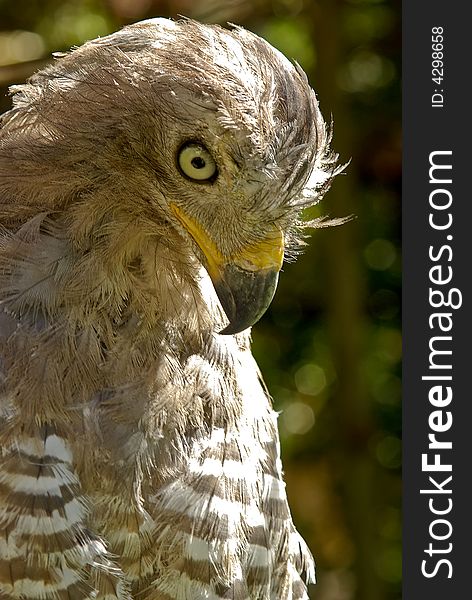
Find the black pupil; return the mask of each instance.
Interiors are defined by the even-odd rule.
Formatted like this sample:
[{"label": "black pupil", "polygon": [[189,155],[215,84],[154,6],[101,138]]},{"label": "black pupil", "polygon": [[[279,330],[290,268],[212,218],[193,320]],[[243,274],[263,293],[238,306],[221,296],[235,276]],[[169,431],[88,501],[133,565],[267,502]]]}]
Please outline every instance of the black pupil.
[{"label": "black pupil", "polygon": [[201,169],[205,167],[205,160],[200,156],[195,156],[191,161],[192,166],[197,169]]}]

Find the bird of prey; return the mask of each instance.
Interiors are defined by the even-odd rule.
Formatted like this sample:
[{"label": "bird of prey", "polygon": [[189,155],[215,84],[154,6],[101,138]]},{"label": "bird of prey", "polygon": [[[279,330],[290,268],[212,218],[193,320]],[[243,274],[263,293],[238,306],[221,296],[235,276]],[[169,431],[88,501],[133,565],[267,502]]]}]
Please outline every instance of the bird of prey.
[{"label": "bird of prey", "polygon": [[13,107],[0,120],[0,599],[32,600],[300,600],[308,597],[305,582],[315,577],[311,555],[292,522],[283,481],[276,416],[250,350],[250,327],[261,317],[272,299],[284,256],[292,256],[301,243],[301,210],[321,199],[337,169],[326,124],[304,73],[261,38],[237,26],[229,30],[187,20],[151,19],[82,45],[13,89]]}]

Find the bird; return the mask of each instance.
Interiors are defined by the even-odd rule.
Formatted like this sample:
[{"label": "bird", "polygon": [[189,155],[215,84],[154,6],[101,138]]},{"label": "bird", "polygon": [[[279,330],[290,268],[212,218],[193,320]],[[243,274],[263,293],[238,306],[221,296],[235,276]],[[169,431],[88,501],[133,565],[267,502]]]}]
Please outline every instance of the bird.
[{"label": "bird", "polygon": [[0,119],[0,598],[7,600],[307,600],[307,584],[315,578],[313,556],[293,524],[284,484],[276,411],[251,351],[251,329],[271,303],[284,259],[292,259],[303,249],[306,228],[337,224],[336,218],[303,219],[303,210],[320,202],[338,171],[338,157],[331,149],[331,125],[326,125],[304,71],[260,37],[240,27],[203,24],[189,19],[154,18],[136,23],[61,54],[24,84],[11,87],[12,107]]}]

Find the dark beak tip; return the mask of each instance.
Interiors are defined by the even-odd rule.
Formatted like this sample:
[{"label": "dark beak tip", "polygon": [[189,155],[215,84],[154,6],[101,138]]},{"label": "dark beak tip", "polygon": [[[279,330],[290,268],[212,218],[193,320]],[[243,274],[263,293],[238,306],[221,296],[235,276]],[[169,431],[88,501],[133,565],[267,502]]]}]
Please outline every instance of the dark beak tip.
[{"label": "dark beak tip", "polygon": [[240,330],[240,329],[236,327],[230,322],[224,329],[218,332],[219,335],[234,335],[242,332],[245,329]]},{"label": "dark beak tip", "polygon": [[213,282],[222,306],[229,320],[229,324],[218,334],[223,335],[233,335],[241,332],[255,324],[264,314],[272,301],[278,282],[278,270],[268,269],[257,272],[245,271],[234,265],[227,265],[220,280]]}]

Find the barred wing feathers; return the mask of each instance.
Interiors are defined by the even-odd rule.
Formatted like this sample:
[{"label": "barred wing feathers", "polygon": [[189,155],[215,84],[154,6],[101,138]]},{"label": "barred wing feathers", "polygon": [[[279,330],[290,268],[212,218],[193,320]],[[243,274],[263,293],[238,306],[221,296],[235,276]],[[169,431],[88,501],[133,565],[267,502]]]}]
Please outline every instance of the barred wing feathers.
[{"label": "barred wing feathers", "polygon": [[35,435],[27,434],[17,437],[15,443],[9,446],[3,446],[0,471],[0,598],[7,600],[38,600],[68,599],[85,600],[116,600],[122,596],[119,590],[121,586],[109,561],[103,540],[91,534],[86,525],[87,507],[80,483],[73,466],[70,445],[67,440],[50,427],[38,428]]},{"label": "barred wing feathers", "polygon": [[[242,353],[245,372],[236,385],[245,384],[245,389],[240,389],[245,406],[239,418],[229,426],[227,422],[218,423],[217,414],[212,415],[217,424],[204,435],[187,434],[188,452],[185,466],[177,476],[171,478],[149,499],[156,526],[156,548],[163,576],[156,578],[148,590],[148,599],[177,600],[195,598],[230,598],[234,600],[300,600],[308,598],[301,573],[310,581],[314,580],[314,566],[310,552],[293,526],[282,477],[276,417],[258,380],[258,371],[247,351]],[[207,363],[209,370],[218,368]]]}]

